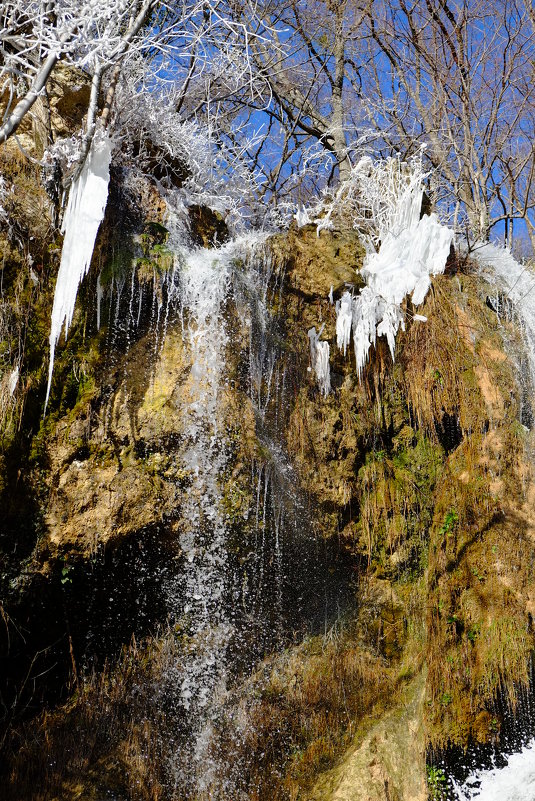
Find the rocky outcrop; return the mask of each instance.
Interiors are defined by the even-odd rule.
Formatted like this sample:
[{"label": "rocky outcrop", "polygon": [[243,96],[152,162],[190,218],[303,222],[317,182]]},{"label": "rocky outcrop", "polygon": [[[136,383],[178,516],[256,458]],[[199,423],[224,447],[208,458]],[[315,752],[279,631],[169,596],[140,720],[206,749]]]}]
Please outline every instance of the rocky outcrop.
[{"label": "rocky outcrop", "polygon": [[358,272],[365,252],[357,232],[346,229],[338,231],[324,230],[318,231],[316,224],[308,224],[302,227],[292,226],[286,234],[274,238],[271,243],[271,247],[277,259],[285,265],[287,288],[310,302],[327,299],[332,288],[337,296],[346,285],[359,286],[362,282]]},{"label": "rocky outcrop", "polygon": [[[300,523],[340,549],[355,578],[353,602],[333,625],[262,659],[249,677],[240,676],[221,710],[220,746],[229,757],[262,798],[392,801],[425,798],[426,760],[449,747],[498,741],[502,724],[497,698],[515,703],[519,688],[529,685],[528,665],[534,644],[535,587],[531,571],[534,538],[531,435],[520,422],[521,389],[510,350],[522,348],[512,320],[499,320],[486,301],[489,289],[466,263],[436,279],[421,312],[429,321],[416,323],[407,304],[407,330],[398,337],[395,363],[380,340],[359,382],[351,356],[336,352],[334,299],[348,286],[359,287],[363,250],[355,231],[320,231],[307,225],[272,238],[265,246],[272,279],[262,300],[271,315],[269,325],[227,303],[224,311],[229,341],[225,356],[226,376],[217,402],[228,458],[221,477],[221,511],[230,532],[230,556],[247,586],[252,529],[266,535],[261,496],[273,475],[282,518],[297,497]],[[178,544],[194,468],[184,460],[184,414],[195,380],[180,314],[164,315],[169,254],[161,196],[150,182],[123,197],[119,174],[113,177],[108,216],[67,342],[60,348],[49,410],[42,420],[45,353],[54,272],[61,243],[54,233],[49,200],[36,186],[37,172],[5,151],[1,155],[20,191],[11,201],[16,227],[1,234],[4,285],[1,365],[4,379],[18,363],[21,377],[2,419],[3,494],[7,519],[0,543],[6,558],[2,613],[15,624],[23,612],[28,647],[10,674],[10,693],[16,717],[19,669],[47,648],[43,631],[47,617],[55,617],[49,634],[64,639],[40,673],[59,661],[53,702],[66,697],[69,677],[79,682],[77,694],[50,719],[43,717],[32,733],[46,767],[48,750],[59,753],[70,724],[82,733],[79,752],[49,780],[67,796],[75,790],[89,797],[108,781],[119,796],[146,800],[145,787],[161,787],[162,754],[156,755],[161,716],[141,686],[156,686],[188,643],[183,631],[156,630],[166,615],[154,600],[164,570],[182,558]],[[314,325],[331,344],[332,393],[323,399],[309,364],[308,329]],[[228,233],[220,215],[194,207],[189,215],[194,238],[204,248],[223,242]],[[117,597],[117,621],[107,621],[99,651],[83,603],[92,596],[99,614]],[[99,685],[79,678],[78,662],[88,643],[108,662]],[[278,371],[249,373],[250,346],[255,337],[263,359],[273,354]],[[143,645],[129,644],[137,593],[150,597],[152,614],[136,616]],[[96,326],[97,274],[105,295],[100,332]],[[244,297],[256,293],[245,281],[238,265],[234,283]],[[135,787],[126,780],[129,772],[144,776]]]},{"label": "rocky outcrop", "polygon": [[340,764],[321,778],[310,795],[310,801],[400,801],[425,801],[428,797],[425,779],[425,759],[426,741],[423,723],[425,696],[425,676],[422,674],[415,678],[399,695],[397,700],[399,704],[385,714],[366,733],[356,737],[355,742],[345,754]]}]

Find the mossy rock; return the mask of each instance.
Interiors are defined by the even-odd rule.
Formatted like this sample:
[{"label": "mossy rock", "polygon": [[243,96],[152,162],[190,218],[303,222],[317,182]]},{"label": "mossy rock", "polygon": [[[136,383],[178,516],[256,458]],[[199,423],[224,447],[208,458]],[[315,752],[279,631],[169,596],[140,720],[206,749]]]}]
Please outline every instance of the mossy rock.
[{"label": "mossy rock", "polygon": [[307,225],[300,228],[292,227],[288,233],[272,238],[271,248],[286,265],[288,286],[290,290],[298,293],[310,301],[316,298],[327,299],[332,286],[334,294],[339,294],[347,284],[359,288],[365,284],[359,274],[364,259],[364,248],[356,231],[348,231],[342,232],[322,230],[318,235],[316,225]]}]

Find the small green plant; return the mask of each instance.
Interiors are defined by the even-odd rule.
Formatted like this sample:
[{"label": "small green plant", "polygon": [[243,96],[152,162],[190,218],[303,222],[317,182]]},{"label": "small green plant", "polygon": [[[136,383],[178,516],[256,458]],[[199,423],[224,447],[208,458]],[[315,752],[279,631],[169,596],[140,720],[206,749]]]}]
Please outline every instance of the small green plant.
[{"label": "small green plant", "polygon": [[431,765],[427,765],[426,768],[428,793],[430,801],[445,801],[447,788],[447,780],[443,769]]},{"label": "small green plant", "polygon": [[442,525],[439,534],[448,536],[453,530],[459,519],[457,512],[451,508],[446,514]]},{"label": "small green plant", "polygon": [[435,369],[432,374],[432,377],[436,384],[437,384],[442,387],[443,387],[444,383],[442,375],[438,369]]},{"label": "small green plant", "polygon": [[62,585],[72,584],[72,578],[70,574],[73,566],[69,565],[64,559],[64,564],[61,571],[61,578],[60,580]]},{"label": "small green plant", "polygon": [[440,704],[441,702],[442,706],[446,707],[450,705],[453,699],[451,693],[447,692],[445,692],[441,695],[440,700]]},{"label": "small green plant", "polygon": [[467,637],[472,644],[474,644],[480,633],[480,626],[477,624],[473,626],[467,631]]}]

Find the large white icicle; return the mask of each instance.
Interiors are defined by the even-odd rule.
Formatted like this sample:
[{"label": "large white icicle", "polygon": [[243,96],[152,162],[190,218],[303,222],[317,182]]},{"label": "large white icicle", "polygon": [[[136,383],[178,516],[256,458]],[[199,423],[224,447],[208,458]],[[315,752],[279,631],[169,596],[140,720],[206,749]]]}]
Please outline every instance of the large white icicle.
[{"label": "large white icicle", "polygon": [[99,132],[94,137],[91,148],[81,173],[71,186],[62,228],[64,239],[60,265],[57,278],[52,311],[50,339],[50,356],[48,382],[45,404],[45,409],[49,398],[54,362],[55,348],[63,327],[66,335],[72,320],[78,288],[90,265],[97,233],[104,214],[107,201],[112,144],[107,134]]},{"label": "large white icicle", "polygon": [[386,216],[385,229],[380,232],[381,244],[378,252],[371,251],[366,255],[361,273],[368,285],[355,297],[346,291],[336,305],[337,319],[336,327],[338,347],[345,353],[352,329],[357,372],[361,375],[371,345],[375,343],[377,336],[386,336],[393,359],[395,348],[395,339],[400,326],[404,329],[404,317],[401,307],[402,302],[406,296],[412,293],[412,302],[416,307],[423,302],[430,286],[431,276],[444,272],[454,233],[439,223],[436,214],[420,216],[423,190],[420,182],[410,180],[399,194],[390,214]]}]

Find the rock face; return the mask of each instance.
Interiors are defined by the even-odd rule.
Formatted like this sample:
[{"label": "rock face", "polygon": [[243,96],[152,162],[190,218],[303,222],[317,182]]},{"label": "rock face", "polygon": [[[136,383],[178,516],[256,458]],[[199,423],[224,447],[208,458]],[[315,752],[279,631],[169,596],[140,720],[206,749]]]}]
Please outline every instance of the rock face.
[{"label": "rock face", "polygon": [[[280,651],[250,647],[254,664],[239,668],[219,709],[214,740],[242,798],[401,801],[425,799],[426,758],[450,747],[499,741],[504,698],[514,704],[519,688],[529,685],[529,660],[534,644],[535,585],[531,569],[534,541],[531,435],[520,423],[521,391],[510,352],[522,348],[513,322],[499,319],[486,303],[489,287],[468,267],[437,278],[421,312],[428,323],[410,322],[398,339],[394,365],[385,343],[379,340],[359,383],[351,357],[336,352],[335,311],[327,296],[358,286],[363,250],[354,231],[327,232],[306,226],[272,238],[264,245],[265,285],[248,283],[246,265],[235,265],[231,290],[222,310],[226,325],[225,376],[217,399],[226,456],[220,473],[220,514],[228,532],[228,558],[240,580],[233,606],[252,621],[248,637],[256,638],[254,605],[247,606],[255,553],[285,519],[292,521],[291,563],[304,571],[308,555],[300,529],[315,533],[315,547],[335,549],[354,579],[344,611],[315,629],[287,631]],[[2,163],[16,188],[9,211],[17,222],[13,232],[0,231],[4,283],[0,317],[2,503],[6,512],[1,532],[3,641],[8,705],[6,759],[16,799],[95,797],[111,788],[117,797],[140,801],[169,798],[169,746],[184,720],[158,705],[158,693],[190,647],[182,619],[169,631],[158,593],[173,566],[185,558],[179,546],[195,466],[186,462],[184,411],[197,379],[185,338],[188,319],[167,305],[171,263],[162,199],[150,183],[128,197],[114,176],[108,215],[68,339],[59,350],[49,410],[41,418],[47,368],[44,353],[60,240],[53,232],[53,212],[33,170],[5,150]],[[331,347],[331,394],[323,399],[309,364],[308,328],[320,326]],[[228,236],[222,218],[195,207],[190,215],[195,243],[208,248]],[[39,678],[31,699],[19,682],[34,659]],[[82,677],[79,662],[96,655],[100,678]],[[277,550],[260,565],[267,575],[276,576]],[[13,396],[4,391],[16,365],[21,371]],[[51,715],[37,716],[43,702],[56,707]],[[97,294],[101,292],[101,328],[96,325]],[[35,704],[28,724],[22,713],[25,703]],[[97,633],[91,615],[107,619]],[[278,611],[271,616],[272,629],[280,624]],[[16,236],[32,244],[21,251]]]},{"label": "rock face", "polygon": [[[26,151],[39,157],[43,154],[48,142],[71,136],[72,132],[79,129],[88,107],[90,92],[90,79],[81,71],[60,63],[56,67],[49,81],[46,94],[38,98],[30,112],[23,120],[17,132],[20,144]],[[9,97],[9,91],[0,96],[0,112],[3,117]],[[15,141],[9,140],[2,148],[16,152],[18,147]]]},{"label": "rock face", "polygon": [[356,231],[331,231],[323,230],[318,233],[316,224],[309,224],[300,228],[292,227],[287,234],[273,239],[272,248],[280,260],[285,264],[288,285],[290,289],[310,302],[318,299],[325,300],[329,295],[331,288],[336,295],[347,285],[358,286],[362,283],[358,271],[363,259],[364,249]]},{"label": "rock face", "polygon": [[362,801],[426,801],[428,796],[425,780],[425,732],[423,724],[425,695],[425,676],[422,674],[412,681],[401,696],[399,706],[386,713],[365,736],[347,751],[338,766],[321,778],[310,795],[311,801]]}]

